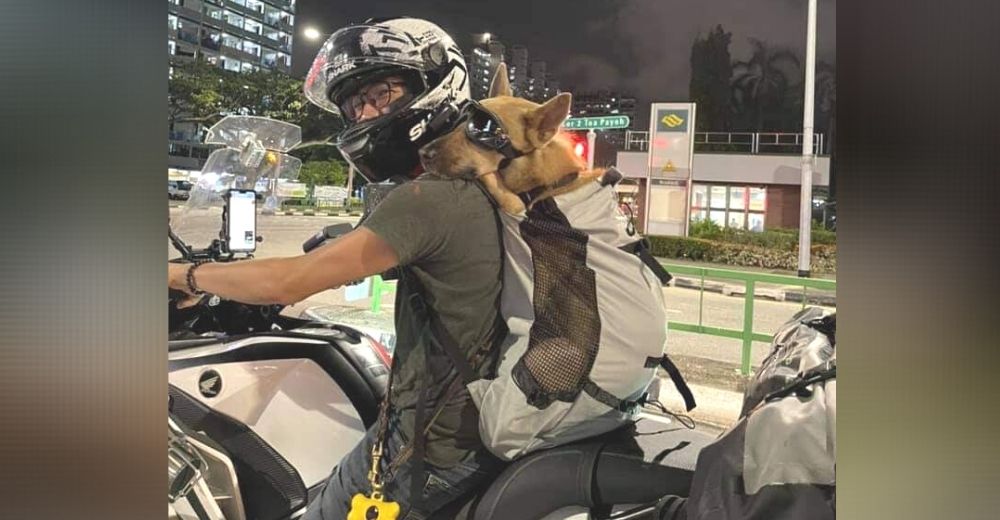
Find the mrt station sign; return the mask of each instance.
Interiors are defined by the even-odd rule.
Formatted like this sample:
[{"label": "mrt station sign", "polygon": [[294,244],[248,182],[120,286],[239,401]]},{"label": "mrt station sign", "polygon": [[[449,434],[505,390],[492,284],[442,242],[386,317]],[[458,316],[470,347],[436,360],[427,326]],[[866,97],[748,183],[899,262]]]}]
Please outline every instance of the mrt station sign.
[{"label": "mrt station sign", "polygon": [[694,134],[696,107],[695,103],[653,103],[651,109],[645,201],[644,221],[643,230],[648,235],[686,236],[690,210],[689,205],[692,174]]}]

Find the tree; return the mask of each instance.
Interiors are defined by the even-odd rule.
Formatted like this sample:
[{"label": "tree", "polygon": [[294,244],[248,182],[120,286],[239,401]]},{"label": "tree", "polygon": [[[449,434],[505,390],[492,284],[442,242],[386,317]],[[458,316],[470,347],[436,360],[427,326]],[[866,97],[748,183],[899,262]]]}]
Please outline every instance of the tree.
[{"label": "tree", "polygon": [[816,127],[825,133],[831,145],[835,128],[836,96],[836,70],[834,65],[821,61],[817,65],[815,81],[815,96],[817,120]]},{"label": "tree", "polygon": [[836,70],[834,65],[822,61],[818,63],[816,77],[816,112],[818,116],[816,127],[823,130],[825,137],[825,147],[830,156],[830,180],[828,202],[836,201],[837,189],[837,158],[835,153],[836,125]]},{"label": "tree", "polygon": [[750,60],[737,62],[732,66],[736,75],[733,81],[734,93],[734,104],[741,121],[741,125],[759,131],[767,130],[765,124],[776,124],[783,127],[790,107],[788,92],[792,86],[783,66],[792,66],[796,69],[800,68],[800,60],[789,50],[777,50],[769,48],[763,41],[750,38],[753,49]]},{"label": "tree", "polygon": [[328,143],[331,136],[343,126],[338,117],[325,112],[308,101],[303,94],[303,81],[278,72],[264,70],[242,73],[228,71],[199,59],[193,62],[175,65],[168,89],[168,116],[170,124],[193,123],[207,128],[228,114],[240,114],[264,116],[296,124],[302,127],[303,141],[301,147]]},{"label": "tree", "polygon": [[695,128],[700,131],[724,131],[732,127],[731,90],[733,67],[729,50],[732,34],[724,31],[721,25],[719,25],[703,39],[696,37],[692,45],[691,56],[691,78],[689,86],[689,97],[697,106],[698,114]]},{"label": "tree", "polygon": [[347,182],[347,169],[345,164],[339,161],[312,161],[303,163],[302,167],[299,172],[298,181],[305,183],[310,186],[325,185],[346,186]]}]

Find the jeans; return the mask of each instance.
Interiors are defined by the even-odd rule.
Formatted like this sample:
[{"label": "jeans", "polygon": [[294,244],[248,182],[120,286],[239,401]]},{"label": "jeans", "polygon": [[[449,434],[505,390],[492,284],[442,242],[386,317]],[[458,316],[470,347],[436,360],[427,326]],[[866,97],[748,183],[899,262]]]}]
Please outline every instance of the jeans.
[{"label": "jeans", "polygon": [[[442,469],[424,462],[422,475],[412,475],[414,461],[411,457],[397,468],[391,480],[385,484],[383,491],[385,500],[399,502],[401,509],[399,520],[423,520],[435,511],[473,490],[486,485],[498,476],[507,464],[493,455],[484,448],[472,452],[455,466]],[[302,520],[344,520],[349,510],[351,497],[357,493],[369,494],[368,472],[371,462],[371,450],[376,434],[377,425],[369,429],[365,436],[353,450],[347,454],[334,470],[321,494],[310,503]],[[380,465],[383,477],[388,466],[405,446],[405,440],[400,430],[398,417],[390,416]],[[411,495],[413,477],[421,479],[422,497],[414,508]]]}]

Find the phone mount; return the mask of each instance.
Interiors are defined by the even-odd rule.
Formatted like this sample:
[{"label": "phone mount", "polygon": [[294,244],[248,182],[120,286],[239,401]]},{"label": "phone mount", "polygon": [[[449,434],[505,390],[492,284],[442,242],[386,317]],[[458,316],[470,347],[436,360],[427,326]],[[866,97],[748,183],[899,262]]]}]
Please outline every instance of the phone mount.
[{"label": "phone mount", "polygon": [[[302,161],[286,153],[301,143],[301,128],[296,125],[264,117],[231,115],[222,119],[209,129],[204,142],[208,144],[223,145],[209,156],[189,200],[189,207],[217,204],[220,194],[224,200],[221,232],[206,249],[195,249],[186,244],[171,230],[169,236],[171,242],[184,258],[192,261],[197,260],[227,261],[251,257],[262,238],[256,234],[256,197],[258,192],[268,192],[273,196],[283,180],[296,179]],[[238,208],[233,206],[233,194],[240,194]]]}]

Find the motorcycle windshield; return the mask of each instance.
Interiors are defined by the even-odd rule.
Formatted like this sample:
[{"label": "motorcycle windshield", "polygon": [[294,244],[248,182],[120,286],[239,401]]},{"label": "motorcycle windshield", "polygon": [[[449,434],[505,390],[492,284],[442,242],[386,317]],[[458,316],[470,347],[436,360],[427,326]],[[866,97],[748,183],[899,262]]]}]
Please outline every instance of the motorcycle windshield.
[{"label": "motorcycle windshield", "polygon": [[281,202],[281,184],[297,179],[302,160],[284,153],[301,142],[301,129],[296,125],[267,118],[250,116],[228,116],[209,129],[205,143],[224,145],[211,153],[201,171],[192,175],[190,192],[185,203],[171,218],[171,227],[182,239],[202,242],[205,238],[195,231],[204,228],[219,231],[221,224],[220,217],[226,192],[231,189],[252,190],[258,192],[258,207],[275,210]]}]

